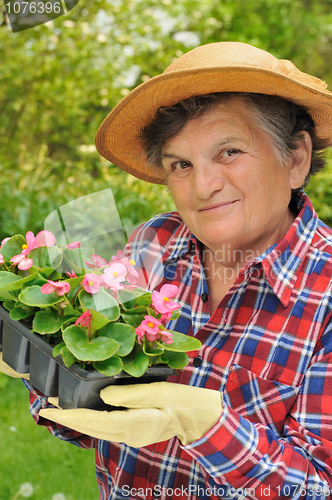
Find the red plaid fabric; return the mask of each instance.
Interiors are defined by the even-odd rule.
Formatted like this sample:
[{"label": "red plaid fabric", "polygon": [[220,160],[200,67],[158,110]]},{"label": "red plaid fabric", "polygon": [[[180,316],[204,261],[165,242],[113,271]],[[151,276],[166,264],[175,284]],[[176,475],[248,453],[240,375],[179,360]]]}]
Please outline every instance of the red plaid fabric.
[{"label": "red plaid fabric", "polygon": [[[169,323],[168,327],[198,338],[203,342],[200,352],[191,353],[189,365],[170,381],[221,391],[224,398],[224,409],[219,422],[201,439],[183,447],[176,437],[166,442],[138,449],[121,444],[98,441],[46,422],[54,435],[83,447],[96,447],[96,471],[101,500],[131,498],[191,499],[275,499],[288,498],[323,499],[332,498],[332,326],[331,320],[332,230],[319,220],[308,197],[302,192],[296,199],[298,216],[285,236],[260,256],[252,258],[239,273],[234,284],[211,317],[209,311],[208,290],[200,257],[200,245],[175,212],[156,217],[134,232],[128,243],[126,251],[135,260],[140,271],[141,285],[158,290],[165,282],[179,285],[180,317]],[[49,403],[26,382],[31,392],[31,411],[37,421],[39,408]]]}]

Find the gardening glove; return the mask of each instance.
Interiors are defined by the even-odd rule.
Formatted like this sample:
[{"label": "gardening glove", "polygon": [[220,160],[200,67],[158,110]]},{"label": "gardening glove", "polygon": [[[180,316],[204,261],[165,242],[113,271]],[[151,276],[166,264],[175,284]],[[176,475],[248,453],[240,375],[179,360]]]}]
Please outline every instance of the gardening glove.
[{"label": "gardening glove", "polygon": [[2,352],[0,352],[0,372],[5,374],[11,377],[16,378],[24,378],[28,380],[29,378],[29,373],[23,374],[21,374],[12,369],[9,365],[4,362],[2,358]]},{"label": "gardening glove", "polygon": [[175,436],[179,438],[182,444],[186,445],[199,439],[218,422],[222,412],[222,396],[219,391],[165,382],[154,382],[156,383],[121,386],[109,386],[102,390],[100,394],[104,402],[113,406],[119,406],[129,408],[122,411],[99,411],[87,409],[44,409],[40,411],[40,416],[90,436],[109,441],[122,442],[134,447],[141,447],[167,440]]}]

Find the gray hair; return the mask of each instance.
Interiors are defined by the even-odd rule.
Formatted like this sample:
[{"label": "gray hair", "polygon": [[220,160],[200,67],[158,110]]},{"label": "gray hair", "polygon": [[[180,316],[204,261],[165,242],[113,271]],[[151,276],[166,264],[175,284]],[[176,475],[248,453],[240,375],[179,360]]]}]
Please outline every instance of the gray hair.
[{"label": "gray hair", "polygon": [[200,117],[220,103],[227,103],[234,98],[243,100],[252,113],[257,126],[270,135],[279,164],[284,165],[290,157],[292,151],[296,150],[303,137],[302,131],[309,132],[313,147],[310,170],[306,178],[303,187],[309,182],[310,176],[320,171],[324,166],[326,162],[322,152],[332,145],[329,140],[319,139],[316,134],[314,121],[305,108],[278,96],[250,93],[224,92],[226,93],[216,93],[193,97],[180,102],[170,107],[161,107],[157,112],[154,120],[142,132],[141,139],[147,154],[147,161],[149,165],[162,169],[162,148],[165,141],[176,135],[188,121]]}]

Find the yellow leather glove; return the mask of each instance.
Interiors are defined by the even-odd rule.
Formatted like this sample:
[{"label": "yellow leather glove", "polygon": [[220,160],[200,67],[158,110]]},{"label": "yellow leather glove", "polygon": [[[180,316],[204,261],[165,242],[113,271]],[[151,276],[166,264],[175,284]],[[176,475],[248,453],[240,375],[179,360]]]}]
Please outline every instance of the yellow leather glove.
[{"label": "yellow leather glove", "polygon": [[117,411],[99,411],[87,409],[44,409],[40,410],[40,416],[90,436],[109,441],[122,442],[134,447],[141,447],[167,440],[175,436],[179,438],[184,446],[199,439],[217,423],[222,413],[222,395],[218,391],[179,384],[163,382],[123,386],[109,386],[102,390],[100,394],[105,403],[115,406],[120,406],[128,408],[128,410]]},{"label": "yellow leather glove", "polygon": [[0,372],[5,374],[13,378],[24,378],[28,380],[29,378],[29,373],[23,374],[21,374],[12,369],[9,365],[4,362],[2,358],[2,352],[0,352]]}]

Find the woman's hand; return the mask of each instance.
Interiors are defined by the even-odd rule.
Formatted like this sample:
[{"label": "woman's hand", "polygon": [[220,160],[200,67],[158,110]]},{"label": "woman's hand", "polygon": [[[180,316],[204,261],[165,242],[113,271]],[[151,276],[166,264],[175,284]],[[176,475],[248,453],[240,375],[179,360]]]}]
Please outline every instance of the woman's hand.
[{"label": "woman's hand", "polygon": [[101,391],[101,397],[106,404],[129,408],[122,411],[100,411],[88,409],[44,409],[40,410],[40,416],[85,434],[108,441],[122,442],[134,447],[140,447],[164,441],[177,435],[183,446],[199,439],[217,423],[222,413],[222,395],[218,391],[179,384],[163,382],[156,382],[149,384],[142,384],[122,386],[109,386]]}]

